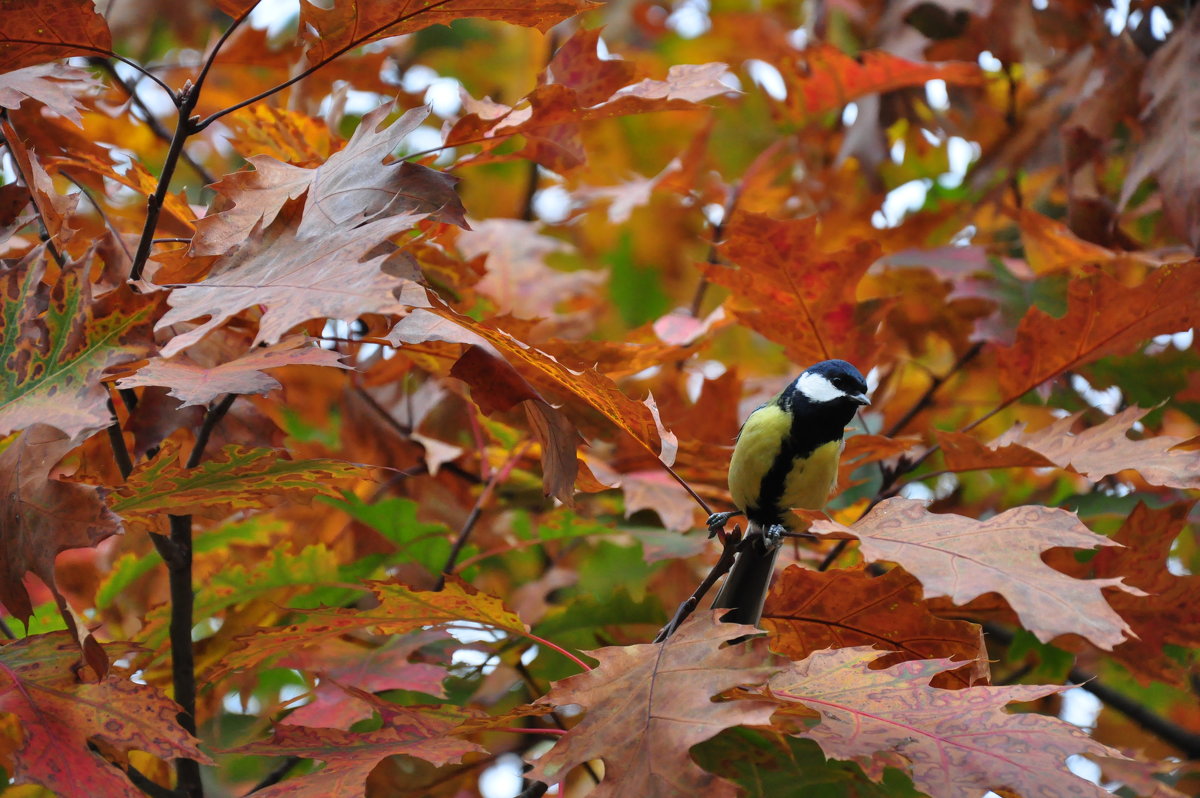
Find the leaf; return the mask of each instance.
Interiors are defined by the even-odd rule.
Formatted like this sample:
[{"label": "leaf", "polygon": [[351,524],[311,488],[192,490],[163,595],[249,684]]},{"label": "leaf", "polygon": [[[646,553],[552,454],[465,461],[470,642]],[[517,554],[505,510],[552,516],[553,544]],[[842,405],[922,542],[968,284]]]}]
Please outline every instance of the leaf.
[{"label": "leaf", "polygon": [[269,226],[289,200],[296,200],[306,194],[303,213],[296,234],[297,239],[313,238],[396,215],[426,215],[433,219],[467,228],[463,207],[454,189],[457,179],[448,174],[406,161],[383,162],[400,147],[404,139],[430,114],[427,107],[411,109],[384,128],[382,124],[395,105],[386,103],[364,116],[346,146],[314,169],[293,166],[266,155],[253,156],[248,159],[256,171],[231,174],[211,187],[233,208],[204,217],[197,225],[197,233],[192,242],[193,252],[204,255],[224,253],[247,238],[257,225]]},{"label": "leaf", "polygon": [[615,795],[667,796],[681,795],[734,796],[734,786],[697,767],[689,758],[688,749],[724,729],[742,724],[767,724],[771,706],[761,701],[712,702],[715,697],[738,686],[762,682],[778,669],[766,655],[761,641],[721,648],[723,642],[753,627],[718,623],[710,612],[693,615],[664,643],[602,648],[587,653],[601,663],[593,670],[555,683],[550,692],[536,703],[560,706],[579,704],[588,714],[535,763],[527,778],[553,783],[564,779],[571,769],[598,757],[605,762],[605,777],[592,793],[598,798]]},{"label": "leaf", "polygon": [[71,669],[79,651],[66,633],[52,633],[11,641],[0,648],[0,713],[10,713],[19,719],[21,740],[11,775],[16,784],[37,784],[65,798],[89,798],[97,795],[132,798],[144,795],[116,768],[88,746],[95,739],[124,756],[135,749],[163,759],[191,758],[203,764],[214,764],[196,745],[199,741],[180,726],[176,718],[180,708],[156,688],[113,675],[97,683],[80,683]]},{"label": "leaf", "polygon": [[946,455],[947,467],[954,471],[1015,466],[1044,467],[1048,465],[1071,468],[1094,482],[1125,470],[1136,470],[1149,484],[1182,489],[1200,488],[1200,453],[1193,450],[1174,448],[1188,441],[1165,434],[1133,441],[1127,435],[1136,423],[1150,411],[1132,405],[1100,424],[1074,434],[1070,430],[1084,413],[1077,413],[1057,420],[1035,432],[1029,432],[1019,423],[985,446],[964,433],[937,432]]},{"label": "leaf", "polygon": [[222,394],[265,394],[282,386],[264,370],[296,365],[312,365],[347,369],[351,367],[341,362],[342,354],[316,346],[297,335],[269,347],[255,349],[241,357],[210,368],[204,368],[188,361],[185,357],[173,361],[162,358],[152,358],[132,375],[117,380],[117,388],[124,389],[145,386],[162,386],[170,388],[168,395],[182,400],[180,407],[195,405],[206,405]]},{"label": "leaf", "polygon": [[641,510],[651,510],[657,513],[665,528],[677,532],[685,532],[696,528],[696,503],[663,469],[650,470],[628,472],[621,474],[621,487],[625,500],[624,512],[626,519]]},{"label": "leaf", "polygon": [[97,13],[91,0],[6,0],[0,7],[0,72],[5,72],[74,55],[110,55],[112,42],[108,27],[103,16]]},{"label": "leaf", "polygon": [[[19,108],[24,99],[32,99],[42,103],[56,113],[68,119],[81,128],[82,120],[78,112],[79,105],[78,96],[98,88],[100,84],[84,70],[59,63],[48,63],[0,73],[0,107],[15,110]],[[0,54],[4,47],[0,43]]]},{"label": "leaf", "polygon": [[771,634],[771,648],[797,661],[821,649],[874,646],[888,653],[875,663],[877,667],[913,659],[954,659],[960,667],[935,677],[941,687],[966,687],[989,678],[987,652],[979,625],[936,617],[922,601],[920,582],[900,568],[895,568],[876,578],[862,571],[813,571],[791,565],[776,577],[769,591],[762,615],[763,625]]},{"label": "leaf", "polygon": [[409,658],[418,648],[435,640],[444,639],[445,633],[418,632],[406,639],[376,647],[365,644],[361,641],[338,640],[326,641],[319,647],[306,648],[291,652],[279,660],[277,666],[315,672],[319,677],[312,701],[299,708],[279,722],[285,725],[332,728],[349,730],[356,721],[371,718],[373,706],[357,697],[355,691],[375,693],[391,690],[410,690],[445,699],[442,682],[449,674],[445,667],[426,662],[409,662]]},{"label": "leaf", "polygon": [[471,344],[490,344],[519,372],[536,386],[542,386],[581,400],[602,414],[654,454],[668,450],[659,433],[659,428],[648,406],[631,399],[611,380],[592,369],[573,371],[543,351],[525,344],[503,331],[442,306],[436,306],[428,310],[417,309],[398,322],[388,334],[387,339],[394,344],[415,344],[433,340]]},{"label": "leaf", "polygon": [[353,229],[340,229],[310,240],[302,240],[296,233],[300,212],[298,203],[289,203],[270,226],[256,232],[249,239],[216,262],[213,274],[204,281],[172,289],[167,301],[171,308],[156,324],[156,330],[207,315],[209,321],[171,339],[160,351],[168,358],[200,340],[204,335],[244,309],[258,305],[265,307],[254,342],[276,343],[293,327],[312,318],[353,319],[366,313],[402,313],[410,306],[426,305],[425,290],[411,281],[387,275],[381,268],[390,255],[374,253],[380,243],[413,227],[421,215],[398,215],[370,222]]},{"label": "leaf", "polygon": [[1064,721],[1042,715],[1004,713],[1003,706],[1014,701],[1029,701],[1064,691],[1065,687],[1025,685],[942,690],[928,686],[930,678],[958,666],[949,660],[915,660],[878,670],[869,667],[882,653],[865,647],[818,651],[770,679],[771,693],[784,702],[801,704],[820,714],[820,723],[795,735],[817,741],[827,756],[857,761],[871,777],[879,779],[885,766],[899,767],[911,774],[915,787],[935,798],[952,798],[1005,788],[1023,794],[1049,797],[1108,796],[1109,792],[1072,774],[1065,766],[1066,757],[1082,753],[1119,756],[1118,752],[1090,739],[1084,731]]},{"label": "leaf", "polygon": [[90,262],[75,263],[63,269],[53,287],[44,283],[45,253],[38,249],[15,267],[0,274],[0,292],[5,298],[0,314],[0,355],[5,366],[0,374],[0,436],[39,423],[54,425],[71,437],[87,434],[108,425],[112,418],[107,406],[108,394],[100,380],[107,368],[143,357],[147,350],[148,321],[155,305],[121,287],[96,300],[86,275]]},{"label": "leaf", "polygon": [[544,400],[507,362],[488,353],[483,347],[472,345],[456,362],[449,373],[472,386],[472,397],[485,412],[510,410],[519,403],[524,410],[530,427],[540,443],[544,493],[572,507],[578,466],[576,447],[580,437],[578,430],[562,413]]},{"label": "leaf", "polygon": [[866,51],[853,58],[830,44],[816,44],[787,57],[778,65],[787,90],[787,96],[781,104],[786,114],[797,121],[806,121],[817,115],[842,109],[848,103],[865,95],[885,92],[908,87],[919,87],[931,80],[941,80],[954,85],[981,86],[985,76],[976,64],[964,63],[931,64],[909,60],[882,50]]},{"label": "leaf", "polygon": [[1154,176],[1160,189],[1165,217],[1174,232],[1189,243],[1194,251],[1200,248],[1200,166],[1193,155],[1200,146],[1200,114],[1193,99],[1195,75],[1200,68],[1200,12],[1190,8],[1186,20],[1177,27],[1149,61],[1141,85],[1143,104],[1140,118],[1146,130],[1142,146],[1135,148],[1118,203],[1123,209],[1145,178]]},{"label": "leaf", "polygon": [[548,266],[544,259],[553,253],[569,251],[570,247],[560,240],[539,233],[540,225],[530,222],[512,219],[489,219],[475,224],[475,230],[458,235],[457,247],[468,260],[485,255],[486,274],[476,285],[476,289],[494,302],[498,314],[512,314],[520,318],[552,318],[561,303],[575,301],[594,294],[606,279],[601,272],[587,269],[563,273]]},{"label": "leaf", "polygon": [[1155,335],[1178,332],[1200,325],[1200,304],[1192,300],[1200,291],[1200,259],[1165,265],[1150,272],[1138,286],[1128,287],[1106,273],[1098,271],[1088,277],[1072,280],[1068,287],[1068,311],[1062,318],[1055,318],[1035,306],[1021,319],[1014,344],[997,352],[1000,385],[1006,401],[1020,396],[1049,379],[1105,356],[1125,353]]},{"label": "leaf", "polygon": [[192,469],[184,468],[182,447],[173,439],[166,441],[156,458],[138,465],[123,485],[108,497],[109,507],[129,524],[151,527],[162,514],[196,514],[212,518],[223,517],[241,509],[257,508],[281,497],[310,499],[314,495],[341,496],[331,480],[362,479],[367,475],[362,465],[328,459],[291,460],[283,458],[281,451],[230,444]]},{"label": "leaf", "polygon": [[816,534],[849,533],[859,539],[864,560],[897,562],[921,581],[926,599],[945,596],[960,606],[987,592],[1000,593],[1020,617],[1022,625],[1045,643],[1062,634],[1078,634],[1108,651],[1131,634],[1128,624],[1105,602],[1100,588],[1115,587],[1137,596],[1142,592],[1123,583],[1120,578],[1081,580],[1071,578],[1045,565],[1040,554],[1053,547],[1088,548],[1119,545],[1087,529],[1072,512],[1037,506],[1014,507],[982,522],[955,514],[931,514],[922,502],[893,497],[877,504],[869,514],[850,527],[831,521],[816,521],[810,530]]},{"label": "leaf", "polygon": [[23,582],[27,572],[37,575],[53,594],[69,630],[84,644],[88,661],[99,674],[108,668],[102,651],[78,625],[57,585],[55,577],[55,557],[67,549],[93,547],[121,530],[119,519],[104,506],[103,491],[90,486],[59,481],[50,476],[56,465],[76,445],[74,441],[49,425],[35,424],[25,430],[0,453],[0,600],[15,617],[27,623],[33,612],[32,602]]},{"label": "leaf", "polygon": [[738,268],[715,265],[703,266],[705,278],[732,291],[727,306],[740,322],[782,346],[791,362],[805,365],[835,357],[849,360],[863,370],[870,367],[880,346],[874,333],[885,308],[877,303],[857,303],[855,293],[858,282],[881,252],[877,244],[865,240],[833,253],[819,250],[818,221],[814,218],[784,221],[753,213],[739,212],[731,220],[719,253]]},{"label": "leaf", "polygon": [[528,631],[520,618],[504,607],[499,599],[479,592],[469,586],[450,579],[442,591],[419,591],[393,582],[367,582],[362,586],[373,593],[380,606],[370,610],[328,608],[304,611],[309,619],[286,627],[264,630],[239,637],[243,647],[230,653],[210,677],[214,681],[232,671],[253,667],[265,660],[293,650],[298,646],[310,646],[359,630],[373,630],[377,634],[405,634],[425,627],[449,625],[464,622],[478,624],[520,636],[526,635]]},{"label": "leaf", "polygon": [[299,25],[307,46],[307,57],[310,64],[326,61],[349,49],[371,41],[415,32],[436,25],[448,25],[456,20],[475,17],[535,28],[544,33],[559,22],[594,6],[591,0],[530,0],[509,5],[468,0],[445,0],[439,3],[419,2],[412,0],[359,0],[355,3],[337,4],[331,8],[323,8],[305,0],[301,4]]},{"label": "leaf", "polygon": [[384,726],[378,730],[358,733],[331,729],[312,728],[289,725],[276,725],[271,738],[237,747],[227,752],[245,755],[283,756],[322,760],[327,764],[320,771],[292,778],[257,792],[262,797],[316,798],[366,796],[366,778],[385,757],[400,755],[416,757],[438,765],[459,761],[469,753],[487,753],[481,746],[451,736],[459,722],[466,719],[467,714],[442,707],[435,713],[426,708],[393,706],[362,691],[354,692],[381,714]]},{"label": "leaf", "polygon": [[1104,578],[1122,577],[1131,585],[1144,591],[1144,595],[1111,592],[1109,602],[1127,620],[1135,635],[1115,648],[1112,655],[1143,680],[1150,679],[1187,686],[1187,673],[1168,653],[1168,646],[1200,647],[1200,619],[1195,610],[1195,599],[1200,588],[1200,575],[1176,575],[1169,567],[1173,545],[1186,524],[1193,503],[1174,504],[1161,509],[1152,509],[1139,502],[1112,540],[1123,546],[1102,549],[1086,565],[1059,555],[1050,562],[1068,573]]}]

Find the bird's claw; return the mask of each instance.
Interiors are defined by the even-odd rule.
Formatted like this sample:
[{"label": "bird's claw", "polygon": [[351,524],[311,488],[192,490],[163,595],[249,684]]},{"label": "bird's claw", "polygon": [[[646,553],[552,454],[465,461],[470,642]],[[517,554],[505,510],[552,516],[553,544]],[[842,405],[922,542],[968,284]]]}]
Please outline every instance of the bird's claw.
[{"label": "bird's claw", "polygon": [[787,530],[782,524],[773,524],[764,531],[762,540],[764,549],[768,552],[774,551],[781,546]]},{"label": "bird's claw", "polygon": [[727,512],[720,512],[711,514],[707,520],[706,524],[709,534],[710,539],[716,536],[723,528],[730,518],[742,514],[738,511],[731,511]]}]

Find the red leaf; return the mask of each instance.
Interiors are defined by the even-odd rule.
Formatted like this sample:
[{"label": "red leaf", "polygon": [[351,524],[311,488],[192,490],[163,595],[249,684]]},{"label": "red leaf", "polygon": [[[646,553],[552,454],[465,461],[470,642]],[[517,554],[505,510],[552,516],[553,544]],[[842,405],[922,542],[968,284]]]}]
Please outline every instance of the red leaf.
[{"label": "red leaf", "polygon": [[111,55],[111,36],[105,19],[95,9],[92,0],[6,0],[0,7],[0,73],[73,55]]}]

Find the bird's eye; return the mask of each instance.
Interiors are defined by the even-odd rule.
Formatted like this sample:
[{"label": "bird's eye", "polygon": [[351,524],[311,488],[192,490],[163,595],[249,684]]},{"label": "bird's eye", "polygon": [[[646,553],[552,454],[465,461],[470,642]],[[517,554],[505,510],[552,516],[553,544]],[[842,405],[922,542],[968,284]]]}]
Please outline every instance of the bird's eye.
[{"label": "bird's eye", "polygon": [[835,377],[832,381],[833,385],[837,388],[843,390],[847,389],[847,382],[846,378],[842,377]]}]

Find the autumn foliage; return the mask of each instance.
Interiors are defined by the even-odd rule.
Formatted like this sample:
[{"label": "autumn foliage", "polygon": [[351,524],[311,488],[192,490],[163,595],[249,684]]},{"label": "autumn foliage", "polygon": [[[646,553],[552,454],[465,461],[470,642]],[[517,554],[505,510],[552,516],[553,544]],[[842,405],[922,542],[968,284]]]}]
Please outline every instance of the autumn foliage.
[{"label": "autumn foliage", "polygon": [[[1200,744],[1200,541],[1194,505],[1200,481],[1200,117],[1200,11],[1183,2],[802,2],[372,0],[259,4],[242,0],[2,0],[0,7],[0,763],[5,795],[118,796],[642,796],[1070,796],[1195,794]],[[829,508],[786,542],[758,632],[684,602],[739,545],[740,528],[709,541],[703,519],[730,506],[724,473],[740,421],[809,363],[835,356],[869,372],[873,403],[854,422]],[[653,641],[682,605],[675,633]]]}]

